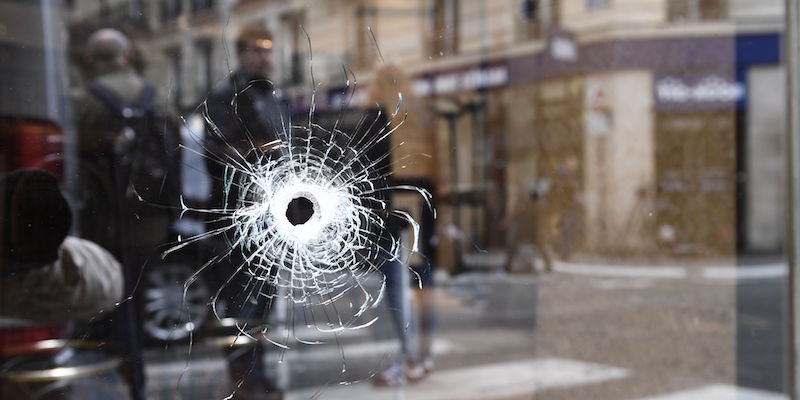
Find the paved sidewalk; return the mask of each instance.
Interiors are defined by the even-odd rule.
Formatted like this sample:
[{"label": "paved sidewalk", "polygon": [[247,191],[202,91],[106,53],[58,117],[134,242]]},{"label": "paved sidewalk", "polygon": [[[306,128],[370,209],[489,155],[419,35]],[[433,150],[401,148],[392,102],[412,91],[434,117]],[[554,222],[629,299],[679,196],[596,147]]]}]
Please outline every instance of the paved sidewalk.
[{"label": "paved sidewalk", "polygon": [[636,265],[616,265],[555,261],[553,267],[556,272],[579,275],[627,278],[668,279],[699,279],[724,282],[769,279],[779,279],[788,276],[788,264],[775,262],[756,265],[737,266],[732,263],[727,264],[691,265],[666,264]]},{"label": "paved sidewalk", "polygon": [[[737,361],[748,354],[736,349],[740,332],[758,335],[780,325],[770,314],[754,309],[751,314],[737,314],[737,304],[773,303],[773,287],[785,272],[785,265],[762,263],[748,266],[702,265],[610,266],[560,262],[553,274],[470,273],[441,280],[435,294],[439,316],[434,350],[437,369],[424,381],[398,389],[372,387],[370,377],[396,360],[399,350],[385,301],[373,312],[381,318],[371,327],[352,331],[324,345],[293,345],[291,350],[271,352],[266,358],[273,371],[285,375],[289,399],[417,399],[440,400],[460,399],[547,400],[677,400],[694,399],[727,400],[784,400],[783,395],[750,388],[737,388],[737,374],[742,371]],[[149,354],[148,375],[152,400],[173,399],[178,389],[184,398],[220,400],[232,393],[221,348],[204,347],[201,339],[195,346],[195,356],[187,366],[185,354],[153,351]],[[737,298],[742,281],[752,279],[752,298]],[[771,376],[782,374],[780,367],[758,366],[758,372]],[[781,351],[757,350],[766,360],[780,357]],[[757,378],[754,387],[770,388]],[[752,336],[755,342],[766,336]],[[180,390],[176,384],[182,373]]]}]

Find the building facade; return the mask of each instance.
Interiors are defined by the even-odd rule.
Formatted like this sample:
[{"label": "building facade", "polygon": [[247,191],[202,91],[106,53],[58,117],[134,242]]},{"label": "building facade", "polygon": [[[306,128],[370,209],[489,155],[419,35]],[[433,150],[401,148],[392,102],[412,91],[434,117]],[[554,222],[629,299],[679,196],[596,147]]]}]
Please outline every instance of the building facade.
[{"label": "building facade", "polygon": [[[275,33],[276,82],[297,111],[309,107],[313,87],[319,109],[340,107],[343,91],[356,90],[349,107],[368,102],[367,89],[376,71],[384,65],[399,65],[411,79],[412,92],[425,103],[426,121],[404,135],[409,155],[423,151],[430,156],[395,171],[409,179],[424,178],[434,182],[438,211],[438,262],[451,270],[472,267],[468,253],[529,245],[549,248],[557,258],[634,256],[640,258],[731,257],[743,251],[771,252],[782,247],[783,210],[770,206],[783,198],[783,139],[785,132],[784,72],[780,66],[783,4],[780,0],[428,0],[264,0],[73,0],[70,5],[74,44],[99,15],[115,16],[135,40],[148,76],[168,88],[180,109],[191,110],[235,67],[233,39],[241,25],[262,24]],[[356,76],[356,87],[341,66]],[[749,163],[752,159],[775,161]]]}]

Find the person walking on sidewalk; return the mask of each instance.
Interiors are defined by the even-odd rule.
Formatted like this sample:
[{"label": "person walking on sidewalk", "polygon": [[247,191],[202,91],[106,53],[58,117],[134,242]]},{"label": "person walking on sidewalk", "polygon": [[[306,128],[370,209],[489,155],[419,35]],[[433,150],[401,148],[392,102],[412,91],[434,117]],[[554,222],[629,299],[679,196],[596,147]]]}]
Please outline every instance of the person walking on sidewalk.
[{"label": "person walking on sidewalk", "polygon": [[[435,224],[434,212],[417,193],[405,198],[396,193],[391,193],[386,200],[386,209],[402,209],[412,215],[420,224],[419,240],[421,253],[401,260],[385,253],[381,271],[385,277],[386,296],[391,316],[401,347],[400,359],[376,375],[372,382],[378,386],[393,386],[408,382],[417,382],[433,371],[433,343],[436,321],[434,273],[436,264],[433,241]],[[435,163],[421,154],[435,154],[435,145],[426,111],[410,90],[410,80],[405,72],[396,66],[388,65],[377,70],[369,89],[371,101],[367,104],[378,104],[382,110],[382,115],[391,116],[401,96],[403,110],[408,112],[402,125],[384,141],[382,150],[376,152],[373,158],[382,160],[376,168],[381,174],[389,174],[387,186],[403,185],[414,186],[434,193]],[[402,234],[405,221],[393,221],[390,216],[387,229],[394,239],[410,236]],[[387,240],[380,246],[385,249],[391,248],[391,241]],[[392,128],[397,127],[400,117],[390,121]],[[412,303],[409,294],[413,287],[416,307]]]}]

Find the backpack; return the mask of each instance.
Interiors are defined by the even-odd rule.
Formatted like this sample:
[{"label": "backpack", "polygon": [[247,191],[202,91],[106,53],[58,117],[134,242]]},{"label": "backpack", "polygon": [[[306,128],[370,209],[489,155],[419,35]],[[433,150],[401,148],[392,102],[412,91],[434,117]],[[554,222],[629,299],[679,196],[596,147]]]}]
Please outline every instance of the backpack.
[{"label": "backpack", "polygon": [[176,130],[161,111],[155,105],[156,90],[152,84],[146,83],[135,102],[131,104],[125,104],[119,95],[95,80],[87,84],[88,91],[102,102],[108,109],[107,129],[112,132],[118,132],[123,138],[115,148],[114,161],[118,179],[117,187],[121,190],[124,183],[124,198],[128,207],[138,213],[142,212],[152,214],[165,207],[175,205],[180,191],[180,173],[178,145]]}]

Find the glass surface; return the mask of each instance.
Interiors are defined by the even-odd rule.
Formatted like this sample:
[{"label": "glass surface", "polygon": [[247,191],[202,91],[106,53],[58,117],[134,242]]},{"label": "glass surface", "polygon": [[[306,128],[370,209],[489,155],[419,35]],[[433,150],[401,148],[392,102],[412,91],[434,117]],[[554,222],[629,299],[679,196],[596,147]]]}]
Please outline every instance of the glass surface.
[{"label": "glass surface", "polygon": [[[91,252],[77,270],[68,269],[63,246],[58,260],[41,258],[63,218],[44,191],[27,185],[18,198],[3,177],[0,314],[0,393],[31,398],[102,398],[111,392],[134,399],[316,398],[325,399],[789,399],[790,335],[787,232],[788,132],[785,2],[781,0],[262,0],[0,0],[0,174],[36,167],[54,175],[72,214],[69,234],[98,244],[121,264]],[[108,49],[90,39],[100,28],[118,29],[131,44]],[[78,379],[57,374],[77,362],[100,368]],[[57,377],[51,381],[15,381],[21,367]],[[90,87],[105,84],[122,102],[120,108]],[[41,226],[42,235],[22,236],[26,226]],[[152,97],[145,96],[143,80],[152,83]]]}]

